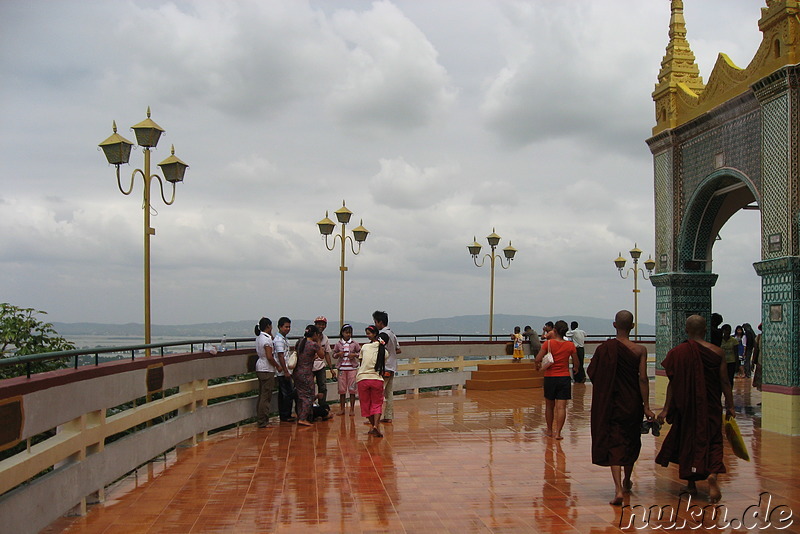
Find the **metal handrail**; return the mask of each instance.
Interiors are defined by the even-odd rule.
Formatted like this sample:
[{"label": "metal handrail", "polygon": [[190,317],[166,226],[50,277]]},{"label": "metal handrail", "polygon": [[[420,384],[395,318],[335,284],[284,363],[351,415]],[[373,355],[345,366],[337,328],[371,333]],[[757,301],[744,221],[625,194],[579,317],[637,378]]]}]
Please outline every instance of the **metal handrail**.
[{"label": "metal handrail", "polygon": [[[189,353],[195,352],[195,346],[199,346],[201,352],[206,352],[206,347],[217,346],[220,342],[220,338],[208,338],[155,343],[108,347],[85,348],[0,358],[0,368],[16,365],[26,365],[26,374],[29,379],[32,373],[30,368],[33,363],[70,358],[74,359],[73,368],[79,368],[78,360],[79,356],[94,355],[94,365],[99,365],[99,354],[125,353],[130,352],[130,359],[135,361],[137,351],[152,350],[156,348],[157,356],[163,357],[165,353],[165,348],[179,346],[189,346]],[[486,339],[488,334],[440,334],[397,334],[398,339],[418,341],[422,339],[433,339],[437,342],[450,340],[461,342],[465,340]],[[234,351],[238,349],[240,344],[254,344],[252,337],[226,339],[226,343],[231,343]],[[494,342],[501,342],[506,341],[506,334],[491,336]],[[603,340],[614,336],[602,335],[588,335],[587,338]],[[656,336],[650,335],[640,335],[639,338],[650,338],[654,341]],[[300,339],[295,336],[289,339]],[[333,340],[339,337],[333,335]]]}]

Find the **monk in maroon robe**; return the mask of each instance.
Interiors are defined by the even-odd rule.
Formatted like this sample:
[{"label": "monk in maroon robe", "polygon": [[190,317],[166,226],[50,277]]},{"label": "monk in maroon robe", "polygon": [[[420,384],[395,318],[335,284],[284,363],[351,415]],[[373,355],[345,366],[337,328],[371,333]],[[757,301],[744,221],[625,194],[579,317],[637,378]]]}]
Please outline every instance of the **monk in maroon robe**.
[{"label": "monk in maroon robe", "polygon": [[[641,447],[641,430],[643,418],[653,421],[655,417],[649,406],[649,384],[646,370],[647,352],[644,346],[632,342],[628,337],[633,326],[633,314],[625,309],[616,314],[614,324],[616,337],[601,344],[595,351],[587,370],[593,388],[591,411],[592,463],[602,466],[610,466],[615,486],[615,497],[609,504],[622,505],[624,494],[629,492],[632,486],[631,476],[634,463],[638,459]],[[622,469],[626,477],[622,481]]]},{"label": "monk in maroon robe", "polygon": [[655,460],[659,464],[665,467],[671,462],[679,465],[679,477],[688,481],[688,488],[692,495],[696,493],[696,480],[709,480],[709,502],[718,502],[722,495],[717,482],[717,474],[727,472],[723,463],[722,412],[721,395],[724,394],[727,413],[731,418],[735,416],[731,389],[727,374],[727,367],[722,349],[705,341],[706,320],[698,315],[693,315],[686,319],[687,340],[670,351],[662,364],[670,381],[667,391],[665,405],[658,417],[659,422],[667,421],[672,425]]}]

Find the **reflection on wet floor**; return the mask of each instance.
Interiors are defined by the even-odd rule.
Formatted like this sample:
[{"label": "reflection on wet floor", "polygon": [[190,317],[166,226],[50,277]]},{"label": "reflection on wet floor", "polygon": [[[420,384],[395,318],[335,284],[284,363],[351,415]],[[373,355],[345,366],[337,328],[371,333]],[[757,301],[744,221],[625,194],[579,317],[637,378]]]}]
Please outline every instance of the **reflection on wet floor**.
[{"label": "reflection on wet floor", "polygon": [[[508,532],[607,533],[659,526],[672,531],[692,514],[708,504],[705,483],[699,483],[700,494],[688,503],[675,467],[663,468],[653,462],[663,437],[643,436],[642,452],[633,476],[634,490],[623,508],[608,505],[614,491],[609,469],[590,464],[589,411],[592,385],[575,385],[562,442],[544,437],[544,407],[541,389],[499,392],[445,391],[396,398],[394,423],[384,426],[385,438],[368,437],[361,417],[342,416],[305,430],[284,422],[262,430],[250,425],[221,433],[198,446],[167,454],[167,459],[142,470],[109,492],[106,502],[92,507],[86,517],[60,519],[44,532],[193,532]],[[743,379],[735,381],[735,395],[741,429],[753,461],[738,460],[725,445],[726,474],[720,477],[726,515],[706,516],[704,525],[718,532],[732,532],[746,511],[763,527],[768,518],[787,526],[786,511],[800,513],[800,467],[794,456],[800,447],[800,439],[760,430],[760,394]],[[668,507],[660,520],[647,510],[652,506]],[[800,532],[800,523],[796,521],[781,532]],[[680,508],[672,518],[671,508]]]}]

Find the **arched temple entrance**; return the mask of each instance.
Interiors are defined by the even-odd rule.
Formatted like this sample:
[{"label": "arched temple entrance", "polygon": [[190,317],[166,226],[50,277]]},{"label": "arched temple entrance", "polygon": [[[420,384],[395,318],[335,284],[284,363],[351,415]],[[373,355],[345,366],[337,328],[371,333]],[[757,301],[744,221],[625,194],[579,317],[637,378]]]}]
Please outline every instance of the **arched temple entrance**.
[{"label": "arched temple entrance", "polygon": [[687,203],[678,238],[679,265],[688,266],[688,270],[699,270],[712,271],[712,249],[721,228],[738,210],[750,207],[759,208],[761,204],[756,188],[752,181],[738,170],[728,168],[715,171],[701,181]]},{"label": "arched temple entrance", "polygon": [[762,427],[787,434],[800,434],[800,212],[800,9],[796,0],[767,0],[758,23],[764,39],[747,69],[737,68],[728,57],[721,53],[706,85],[703,81],[686,37],[682,0],[671,0],[670,38],[653,95],[657,123],[648,142],[654,159],[656,230],[656,274],[650,279],[656,288],[657,361],[656,394],[663,397],[667,382],[660,364],[669,349],[686,338],[683,329],[686,316],[697,313],[709,318],[712,308],[711,290],[717,279],[712,266],[712,251],[715,239],[724,223],[741,208],[757,208],[761,210],[761,260],[753,265],[761,280],[762,360],[763,364]]}]

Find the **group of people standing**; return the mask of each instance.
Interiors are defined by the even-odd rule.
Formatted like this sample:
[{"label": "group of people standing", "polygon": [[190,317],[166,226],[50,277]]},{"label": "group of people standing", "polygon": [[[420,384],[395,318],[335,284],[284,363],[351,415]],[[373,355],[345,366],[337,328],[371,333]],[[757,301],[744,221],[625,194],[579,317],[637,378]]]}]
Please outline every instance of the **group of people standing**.
[{"label": "group of people standing", "polygon": [[[732,388],[735,377],[746,378],[752,378],[752,386],[760,390],[762,384],[761,379],[762,375],[760,362],[761,344],[761,333],[755,334],[752,327],[749,323],[738,324],[733,330],[730,324],[723,324],[723,317],[717,313],[713,313],[711,317],[710,342],[724,350],[729,382]],[[757,328],[761,331],[763,325],[759,324]]]},{"label": "group of people standing", "polygon": [[325,316],[317,316],[313,324],[306,326],[303,335],[296,343],[292,352],[287,337],[291,329],[291,319],[282,316],[278,321],[277,332],[273,334],[272,321],[264,316],[255,327],[257,360],[255,369],[259,384],[256,418],[258,428],[268,427],[273,391],[277,384],[279,417],[281,422],[295,422],[300,426],[311,427],[315,418],[328,419],[332,417],[327,400],[327,372],[337,381],[340,404],[339,415],[344,415],[348,394],[350,403],[350,416],[354,416],[356,395],[360,398],[361,413],[370,422],[369,434],[382,438],[378,423],[391,423],[393,415],[393,379],[397,369],[397,354],[401,352],[397,338],[388,326],[388,313],[376,310],[373,314],[374,324],[367,327],[365,332],[368,342],[362,345],[352,339],[353,329],[348,323],[341,326],[339,341],[332,347],[324,331],[328,325]]},{"label": "group of people standing", "polygon": [[[662,364],[669,381],[664,408],[656,415],[650,408],[646,348],[630,339],[635,319],[630,311],[622,310],[614,318],[615,337],[598,345],[586,371],[593,384],[591,412],[592,462],[597,465],[610,467],[616,493],[609,504],[620,505],[632,486],[632,471],[641,449],[641,435],[652,429],[654,435],[665,421],[672,425],[654,461],[665,467],[672,463],[678,464],[680,478],[687,480],[690,493],[697,493],[697,480],[709,480],[709,501],[718,502],[722,496],[716,477],[726,471],[723,461],[722,429],[723,397],[726,417],[735,417],[727,354],[724,348],[706,340],[706,320],[698,315],[688,316],[685,326],[687,340],[670,350]],[[289,333],[292,321],[282,316],[274,336],[269,318],[262,318],[256,327],[257,374],[259,385],[257,424],[261,428],[268,426],[272,392],[277,380],[279,416],[282,422],[295,422],[302,426],[311,426],[315,399],[320,407],[327,407],[326,370],[337,379],[341,414],[345,414],[347,395],[353,417],[356,391],[360,400],[361,415],[368,419],[371,436],[382,437],[379,423],[391,423],[393,415],[393,379],[397,369],[397,354],[401,352],[396,336],[388,327],[388,313],[376,310],[373,314],[374,324],[365,328],[367,343],[360,345],[352,339],[352,326],[342,325],[340,338],[332,349],[324,330],[328,321],[322,316],[306,327],[303,336],[296,344],[297,363],[293,370],[289,364]],[[583,345],[585,334],[574,321],[570,330],[564,320],[545,324],[542,340],[525,327],[532,349],[539,348],[533,361],[540,368],[547,357],[549,364],[544,371],[546,436],[561,441],[572,384],[571,362],[577,382],[583,367],[577,344]],[[723,344],[730,327],[719,327]],[[751,346],[758,347],[760,339],[753,335]],[[338,375],[332,367],[332,358],[338,362]],[[292,415],[292,403],[296,405],[296,420]],[[743,328],[744,337],[753,332]],[[713,325],[711,339],[716,341]]]}]

